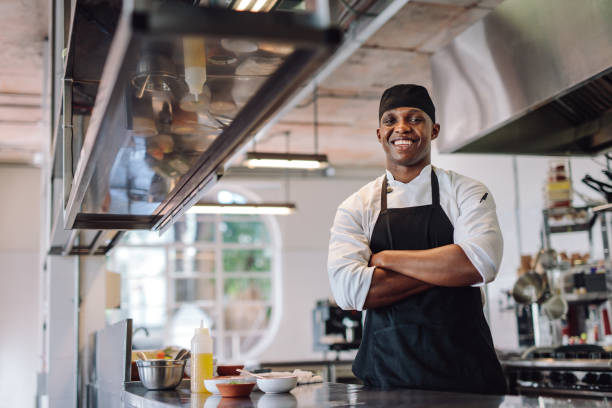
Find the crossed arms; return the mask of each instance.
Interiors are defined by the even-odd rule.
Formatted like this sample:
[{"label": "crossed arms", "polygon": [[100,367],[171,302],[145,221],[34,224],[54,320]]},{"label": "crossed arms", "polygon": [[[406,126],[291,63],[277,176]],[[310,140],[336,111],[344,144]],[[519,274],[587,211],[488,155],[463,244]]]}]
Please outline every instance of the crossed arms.
[{"label": "crossed arms", "polygon": [[364,309],[383,307],[389,305],[436,286],[466,286],[481,282],[483,278],[458,245],[453,244],[426,250],[391,250],[383,251],[373,255],[370,260],[370,266],[375,266],[370,285],[364,304]]},{"label": "crossed arms", "polygon": [[338,209],[331,231],[328,259],[328,273],[332,291],[338,305],[344,309],[365,309],[386,306],[436,286],[466,286],[490,282],[494,279],[500,264],[503,250],[503,242],[492,197],[482,203],[483,193],[487,191],[481,184],[468,180],[463,187],[457,189],[458,214],[452,214],[454,244],[423,250],[386,250],[372,255],[369,238],[378,213],[370,198],[379,196],[377,191],[369,187],[350,197]]}]

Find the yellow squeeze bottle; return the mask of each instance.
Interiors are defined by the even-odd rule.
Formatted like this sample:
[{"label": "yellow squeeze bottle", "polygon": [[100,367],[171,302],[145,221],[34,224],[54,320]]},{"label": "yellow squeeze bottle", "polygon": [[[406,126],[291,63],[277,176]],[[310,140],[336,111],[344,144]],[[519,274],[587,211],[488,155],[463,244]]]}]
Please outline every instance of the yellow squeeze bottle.
[{"label": "yellow squeeze bottle", "polygon": [[196,328],[194,335],[191,341],[191,393],[204,393],[208,392],[204,386],[204,380],[209,379],[213,377],[213,342],[208,328],[203,328],[203,321],[200,328]]}]

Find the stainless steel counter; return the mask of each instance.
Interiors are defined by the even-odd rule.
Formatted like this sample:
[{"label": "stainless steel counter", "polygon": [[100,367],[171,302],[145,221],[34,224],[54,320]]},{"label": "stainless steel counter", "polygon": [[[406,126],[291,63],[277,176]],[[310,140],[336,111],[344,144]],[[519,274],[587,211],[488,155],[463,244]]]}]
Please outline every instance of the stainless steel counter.
[{"label": "stainless steel counter", "polygon": [[407,406],[416,408],[443,407],[495,408],[542,407],[552,408],[561,407],[585,407],[593,408],[612,407],[612,403],[604,399],[581,399],[517,396],[497,396],[427,391],[403,389],[387,391],[372,390],[359,385],[324,383],[298,386],[288,394],[264,394],[260,392],[253,392],[249,398],[222,398],[218,396],[189,394],[189,381],[183,381],[179,389],[170,391],[148,391],[139,382],[127,383],[121,397],[123,407],[156,408],[174,407],[209,408],[290,408],[301,407],[305,408],[338,407],[396,407]]}]

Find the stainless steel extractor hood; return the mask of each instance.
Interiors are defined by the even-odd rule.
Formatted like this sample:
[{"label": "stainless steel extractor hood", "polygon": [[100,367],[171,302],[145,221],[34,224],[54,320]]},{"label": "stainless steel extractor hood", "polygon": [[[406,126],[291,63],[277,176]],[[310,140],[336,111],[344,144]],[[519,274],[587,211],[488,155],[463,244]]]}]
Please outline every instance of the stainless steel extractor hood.
[{"label": "stainless steel extractor hood", "polygon": [[505,0],[493,12],[458,36],[447,46],[432,56],[433,87],[442,130],[438,145],[441,152],[553,155],[589,155],[598,153],[612,146],[612,0]]},{"label": "stainless steel extractor hood", "polygon": [[64,228],[69,229],[163,229],[200,198],[202,191],[216,181],[225,161],[277,113],[284,103],[304,85],[334,53],[343,38],[340,30],[322,25],[313,15],[302,13],[272,12],[268,13],[240,12],[225,8],[193,7],[194,1],[160,1],[78,0],[71,29],[65,76],[63,118],[63,127],[55,134],[63,138],[64,160]]}]

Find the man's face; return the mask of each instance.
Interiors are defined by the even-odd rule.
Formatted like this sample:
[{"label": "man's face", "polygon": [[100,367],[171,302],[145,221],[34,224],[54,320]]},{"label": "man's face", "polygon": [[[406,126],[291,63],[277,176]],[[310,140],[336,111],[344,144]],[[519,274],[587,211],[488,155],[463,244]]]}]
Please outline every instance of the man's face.
[{"label": "man's face", "polygon": [[439,131],[439,125],[433,123],[429,116],[420,109],[412,107],[401,107],[387,110],[382,116],[380,122],[380,127],[377,131],[377,136],[385,152],[388,165],[413,166],[419,164],[426,158],[429,164],[431,140],[437,138]]}]

